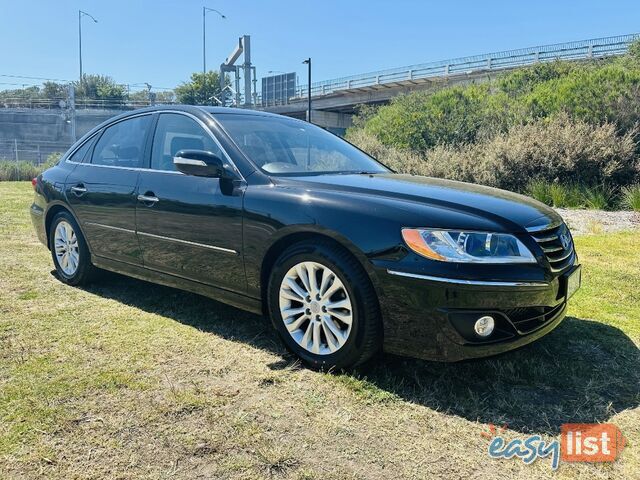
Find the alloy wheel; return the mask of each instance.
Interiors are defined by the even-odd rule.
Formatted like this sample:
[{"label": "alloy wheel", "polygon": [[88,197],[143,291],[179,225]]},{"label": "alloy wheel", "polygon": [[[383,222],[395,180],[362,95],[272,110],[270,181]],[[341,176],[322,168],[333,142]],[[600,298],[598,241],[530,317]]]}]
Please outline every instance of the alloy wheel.
[{"label": "alloy wheel", "polygon": [[78,239],[72,226],[67,222],[63,220],[57,224],[54,235],[54,241],[55,255],[58,263],[64,274],[70,277],[74,275],[78,269],[80,257]]},{"label": "alloy wheel", "polygon": [[353,316],[352,304],[347,290],[337,274],[326,266],[316,262],[304,261],[291,267],[282,280],[279,292],[279,305],[282,318],[289,334],[302,348],[314,354],[325,355],[337,352],[347,341],[352,330]]}]

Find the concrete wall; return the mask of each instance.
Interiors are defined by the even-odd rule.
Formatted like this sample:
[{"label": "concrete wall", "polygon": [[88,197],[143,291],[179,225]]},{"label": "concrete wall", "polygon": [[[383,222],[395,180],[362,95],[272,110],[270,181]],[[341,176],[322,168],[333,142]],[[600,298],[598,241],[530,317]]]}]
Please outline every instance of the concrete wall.
[{"label": "concrete wall", "polygon": [[[66,111],[55,109],[0,109],[0,159],[18,159],[38,163],[43,162],[50,153],[66,151],[73,143],[71,122]],[[78,138],[99,124],[111,117],[123,112],[119,110],[76,110],[76,133]]]}]

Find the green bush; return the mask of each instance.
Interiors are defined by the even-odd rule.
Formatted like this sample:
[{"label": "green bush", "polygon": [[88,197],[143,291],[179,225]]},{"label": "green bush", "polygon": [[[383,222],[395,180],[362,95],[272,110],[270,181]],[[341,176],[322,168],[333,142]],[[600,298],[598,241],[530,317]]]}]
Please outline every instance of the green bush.
[{"label": "green bush", "polygon": [[575,185],[569,184],[551,183],[549,186],[549,196],[551,200],[551,206],[558,208],[579,208],[583,206],[581,193],[581,189]]},{"label": "green bush", "polygon": [[583,194],[582,196],[583,189],[578,186],[571,184],[562,184],[538,179],[530,182],[525,190],[526,194],[550,206],[558,208],[580,208],[585,206]]},{"label": "green bush", "polygon": [[365,123],[364,130],[379,139],[385,146],[422,151],[439,144],[459,144],[473,142],[479,137],[482,125],[486,129],[494,129],[493,123],[497,122],[503,124],[505,119],[495,113],[500,110],[500,98],[493,98],[487,85],[473,85],[465,87],[455,87],[443,89],[433,93],[423,92],[397,97],[387,106],[379,108]]},{"label": "green bush", "polygon": [[475,142],[505,131],[516,125],[567,114],[571,119],[597,125],[607,122],[612,123],[623,132],[633,128],[640,113],[640,63],[637,52],[640,48],[639,43],[634,45],[626,56],[614,59],[602,59],[586,62],[557,62],[539,64],[510,72],[489,83],[449,87],[397,97],[388,105],[372,110],[363,110],[362,116],[357,116],[354,125],[379,139],[384,145],[423,152],[439,144],[456,145]]},{"label": "green bush", "polygon": [[635,184],[627,187],[623,187],[621,193],[621,203],[623,207],[634,211],[639,212],[640,210],[640,184]]},{"label": "green bush", "polygon": [[0,181],[8,181],[29,180],[38,175],[40,171],[37,166],[25,161],[0,161]]},{"label": "green bush", "polygon": [[[638,125],[640,116],[640,42],[635,42],[626,56],[581,62],[550,62],[516,70],[485,84],[450,87],[398,97],[388,105],[372,109],[364,109],[354,120],[354,127],[347,132],[348,138],[398,171],[480,183],[516,191],[524,191],[530,179],[538,179],[550,185],[550,191],[538,192],[548,203],[595,208],[612,207],[619,188],[640,182],[640,138]],[[606,185],[610,187],[589,188],[579,194],[575,188],[566,185]]]},{"label": "green bush", "polygon": [[[564,114],[551,119],[543,119],[527,124],[514,126],[506,132],[477,142],[458,145],[439,145],[423,152],[419,152],[387,146],[378,138],[362,130],[349,131],[347,137],[351,141],[396,171],[478,183],[520,192],[525,191],[531,179],[537,179],[550,183],[565,185],[629,185],[638,180],[638,159],[634,140],[636,129],[619,136],[613,124],[593,125],[580,121],[574,121]],[[562,192],[556,192],[556,200],[567,206],[575,205],[576,193],[571,193],[565,200],[561,200]]]},{"label": "green bush", "polygon": [[62,154],[57,152],[49,155],[45,163],[37,165],[24,161],[20,161],[0,160],[0,181],[21,181],[30,180],[40,174],[41,172],[54,165],[58,162]]},{"label": "green bush", "polygon": [[547,181],[537,179],[530,182],[527,186],[525,193],[529,196],[547,205],[552,206],[553,204],[553,200],[549,190],[550,190],[550,183],[546,182]]},{"label": "green bush", "polygon": [[601,186],[585,187],[581,191],[584,203],[587,208],[593,209],[604,210],[613,209],[616,205],[617,202],[615,189],[612,188],[605,185],[599,185]]},{"label": "green bush", "polygon": [[525,190],[526,194],[550,206],[558,208],[584,208],[604,210],[611,209],[617,206],[618,201],[616,193],[614,189],[605,185],[593,186],[589,186],[570,184],[562,184],[549,182],[544,180],[537,179],[529,182]]}]

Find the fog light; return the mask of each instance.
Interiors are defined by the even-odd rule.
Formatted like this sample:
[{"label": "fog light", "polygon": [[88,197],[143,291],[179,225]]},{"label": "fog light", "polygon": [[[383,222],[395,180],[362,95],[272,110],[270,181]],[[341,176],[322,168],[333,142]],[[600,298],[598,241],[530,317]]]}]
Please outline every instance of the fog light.
[{"label": "fog light", "polygon": [[477,335],[481,337],[488,337],[493,332],[495,324],[493,317],[489,316],[483,316],[476,321],[474,325],[474,330]]}]

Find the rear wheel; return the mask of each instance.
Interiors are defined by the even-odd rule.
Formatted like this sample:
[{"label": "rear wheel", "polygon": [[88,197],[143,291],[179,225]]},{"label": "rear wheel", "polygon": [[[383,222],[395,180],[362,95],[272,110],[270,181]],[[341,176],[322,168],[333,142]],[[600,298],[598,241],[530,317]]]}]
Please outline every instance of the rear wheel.
[{"label": "rear wheel", "polygon": [[70,285],[78,285],[89,282],[95,272],[95,268],[90,261],[90,254],[85,240],[80,229],[72,215],[67,212],[59,212],[53,219],[51,223],[49,236],[50,248],[55,268],[61,281]]},{"label": "rear wheel", "polygon": [[291,247],[283,253],[274,266],[269,284],[269,309],[272,321],[287,347],[302,359],[305,364],[313,368],[348,368],[364,363],[380,348],[382,337],[381,320],[376,296],[369,279],[361,266],[350,253],[332,243],[316,242],[304,242]]}]

